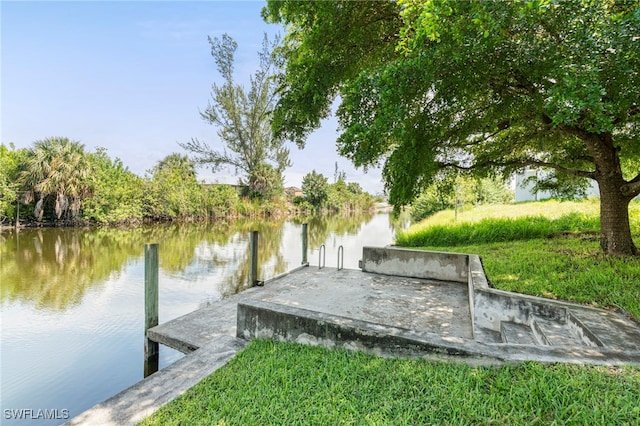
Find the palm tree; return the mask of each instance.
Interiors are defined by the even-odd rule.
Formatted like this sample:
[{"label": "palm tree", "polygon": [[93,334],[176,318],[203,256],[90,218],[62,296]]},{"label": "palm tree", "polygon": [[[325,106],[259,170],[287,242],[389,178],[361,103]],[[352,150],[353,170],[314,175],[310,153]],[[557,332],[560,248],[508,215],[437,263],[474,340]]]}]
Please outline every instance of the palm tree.
[{"label": "palm tree", "polygon": [[76,141],[71,141],[67,138],[54,137],[35,142],[33,147],[28,152],[24,168],[21,172],[19,178],[25,192],[23,202],[28,203],[37,199],[34,213],[38,220],[42,219],[46,199],[54,200],[54,213],[59,220],[66,213],[73,219],[78,215],[82,201],[89,193],[89,179],[92,167],[83,145]]}]

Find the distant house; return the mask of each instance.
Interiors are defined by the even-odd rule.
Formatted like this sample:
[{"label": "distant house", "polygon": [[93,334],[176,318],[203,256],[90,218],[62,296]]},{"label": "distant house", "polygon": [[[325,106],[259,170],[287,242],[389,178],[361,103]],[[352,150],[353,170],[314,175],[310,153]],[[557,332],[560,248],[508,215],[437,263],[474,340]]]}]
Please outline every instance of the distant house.
[{"label": "distant house", "polygon": [[515,202],[530,201],[536,201],[551,198],[552,194],[548,191],[534,191],[535,182],[533,178],[538,177],[538,171],[534,170],[525,170],[516,174],[515,191]]},{"label": "distant house", "polygon": [[[549,191],[534,191],[535,179],[539,176],[543,176],[544,171],[540,171],[528,169],[515,175],[515,202],[528,201],[537,201],[551,198],[553,194]],[[599,190],[596,181],[591,181],[589,186],[586,191],[586,195],[599,197]]]},{"label": "distant house", "polygon": [[285,193],[287,197],[292,199],[296,197],[303,197],[304,195],[303,191],[299,188],[295,187],[292,186],[285,189]]}]

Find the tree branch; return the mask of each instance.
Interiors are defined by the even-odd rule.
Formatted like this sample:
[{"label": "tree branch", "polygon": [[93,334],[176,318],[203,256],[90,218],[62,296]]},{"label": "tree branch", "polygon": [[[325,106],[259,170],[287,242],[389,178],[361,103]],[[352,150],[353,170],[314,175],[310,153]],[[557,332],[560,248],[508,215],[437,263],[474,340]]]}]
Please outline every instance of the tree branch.
[{"label": "tree branch", "polygon": [[563,173],[578,177],[595,179],[595,173],[582,170],[573,169],[553,163],[535,160],[518,160],[516,161],[511,161],[499,162],[489,161],[468,166],[464,166],[454,163],[449,163],[439,162],[438,164],[440,168],[452,167],[458,169],[458,170],[469,171],[482,167],[505,167],[509,166],[516,167],[525,167],[529,166],[544,167],[553,169]]},{"label": "tree branch", "polygon": [[627,196],[634,197],[640,194],[640,173],[636,177],[621,186],[621,192]]},{"label": "tree branch", "polygon": [[637,106],[630,108],[627,112],[625,116],[621,117],[617,117],[617,118],[613,120],[613,124],[615,125],[626,122],[632,117],[640,114],[640,106]]}]

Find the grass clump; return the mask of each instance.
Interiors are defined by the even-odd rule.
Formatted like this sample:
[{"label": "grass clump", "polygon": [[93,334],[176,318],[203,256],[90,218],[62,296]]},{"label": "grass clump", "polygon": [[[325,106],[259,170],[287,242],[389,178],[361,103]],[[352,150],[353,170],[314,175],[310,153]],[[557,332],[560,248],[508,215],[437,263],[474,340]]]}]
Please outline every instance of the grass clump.
[{"label": "grass clump", "polygon": [[[465,210],[456,214],[452,209],[439,212],[405,230],[399,231],[396,236],[396,244],[409,247],[432,246],[449,246],[493,242],[509,241],[548,237],[569,233],[599,233],[600,228],[599,211],[599,201],[594,198],[580,201],[564,201],[550,200],[534,202],[499,205],[484,205]],[[629,215],[632,234],[640,238],[640,201],[634,199],[629,206]]]},{"label": "grass clump", "polygon": [[533,424],[588,424],[592,425],[633,424],[640,416],[640,369],[527,363],[496,368],[477,367],[420,360],[385,359],[365,354],[268,341],[256,340],[225,366],[144,421],[141,425],[224,425],[271,424],[301,425],[350,424],[393,425],[412,424],[491,424],[510,425]]},{"label": "grass clump", "polygon": [[586,216],[580,213],[571,213],[553,220],[543,216],[526,216],[513,219],[503,218],[486,218],[476,222],[462,222],[446,225],[435,225],[412,230],[397,232],[396,241],[398,245],[414,247],[425,246],[457,246],[471,242],[478,243],[498,242],[541,238],[566,233],[591,232],[596,233],[600,226],[598,218]]}]

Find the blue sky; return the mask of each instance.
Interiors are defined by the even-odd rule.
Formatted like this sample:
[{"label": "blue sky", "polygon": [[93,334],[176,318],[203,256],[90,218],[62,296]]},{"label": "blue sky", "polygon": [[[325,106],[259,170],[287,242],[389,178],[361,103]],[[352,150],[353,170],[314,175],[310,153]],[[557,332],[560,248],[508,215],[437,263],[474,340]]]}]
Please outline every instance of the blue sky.
[{"label": "blue sky", "polygon": [[[106,2],[84,1],[58,2],[4,1],[0,3],[1,29],[1,143],[13,142],[17,148],[31,146],[34,141],[59,135],[82,142],[90,152],[104,146],[112,158],[119,157],[130,170],[142,175],[164,157],[174,152],[185,153],[178,144],[195,137],[217,147],[223,147],[214,127],[202,120],[198,114],[209,102],[211,83],[222,81],[215,68],[207,38],[229,33],[240,45],[236,54],[236,81],[247,85],[249,77],[257,67],[257,55],[265,31],[271,36],[285,31],[280,27],[264,23],[260,16],[263,1],[168,1]],[[302,177],[313,169],[333,180],[335,161],[347,175],[347,180],[359,182],[365,190],[376,194],[382,190],[379,170],[371,170],[367,173],[353,168],[349,162],[336,154],[336,120],[330,119],[310,137],[304,150],[291,146],[292,167],[285,172],[285,186],[300,186]],[[237,182],[232,170],[212,174],[208,169],[198,169],[199,178],[212,182]]]}]

